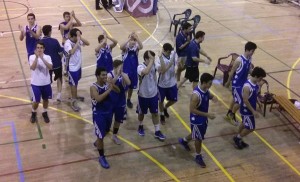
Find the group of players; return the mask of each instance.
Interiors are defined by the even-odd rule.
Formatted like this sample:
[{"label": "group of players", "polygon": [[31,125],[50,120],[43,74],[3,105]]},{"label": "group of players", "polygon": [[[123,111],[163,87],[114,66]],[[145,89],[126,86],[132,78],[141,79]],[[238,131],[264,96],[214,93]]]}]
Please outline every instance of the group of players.
[{"label": "group of players", "polygon": [[[98,36],[98,45],[95,49],[97,66],[95,73],[97,81],[90,86],[90,94],[92,102],[93,121],[97,138],[93,145],[98,149],[100,165],[104,168],[110,167],[105,157],[103,140],[105,136],[111,129],[112,121],[114,116],[113,133],[113,141],[117,144],[121,143],[117,135],[120,125],[126,117],[126,107],[133,108],[131,100],[133,89],[138,88],[138,101],[136,111],[138,115],[138,135],[144,136],[143,120],[149,109],[151,114],[155,132],[154,137],[163,142],[166,138],[160,129],[160,122],[163,126],[166,122],[164,117],[169,118],[168,108],[177,102],[178,96],[178,90],[187,79],[192,83],[192,93],[189,108],[190,112],[191,134],[183,138],[179,138],[179,142],[186,150],[190,151],[188,141],[195,140],[196,155],[195,160],[201,167],[206,167],[201,154],[201,147],[207,127],[208,119],[215,119],[215,114],[209,112],[209,100],[217,101],[216,97],[208,92],[214,78],[210,73],[204,73],[200,76],[198,67],[200,62],[210,64],[212,60],[200,45],[204,40],[206,34],[202,31],[198,31],[192,40],[192,25],[185,22],[176,38],[176,53],[170,43],[165,43],[161,51],[157,54],[150,50],[146,50],[143,55],[143,62],[139,65],[138,54],[143,46],[137,35],[133,32],[128,36],[128,40],[120,46],[122,53],[122,60],[112,60],[112,49],[118,44],[116,40],[104,33]],[[88,41],[82,37],[82,32],[75,26],[81,26],[81,22],[76,17],[74,12],[65,12],[63,16],[65,21],[59,25],[62,37],[62,47],[56,39],[51,38],[52,26],[47,24],[41,28],[35,22],[35,15],[31,13],[26,16],[29,24],[24,27],[20,26],[20,40],[26,39],[26,45],[31,72],[32,108],[31,123],[38,121],[36,112],[42,96],[43,102],[43,111],[42,115],[46,123],[50,122],[47,112],[48,100],[52,98],[52,73],[54,72],[58,90],[57,101],[61,102],[62,76],[62,56],[65,61],[71,93],[71,108],[77,112],[81,109],[76,103],[85,99],[77,95],[77,89],[81,74],[81,66],[82,60],[81,49],[82,45],[89,45]],[[226,87],[232,82],[232,90],[233,100],[230,109],[227,114],[228,119],[235,121],[235,113],[239,108],[242,116],[242,122],[239,127],[238,134],[233,138],[236,148],[241,149],[250,146],[241,139],[255,129],[255,118],[259,116],[256,110],[256,101],[258,90],[258,84],[262,78],[266,76],[265,71],[259,67],[251,68],[252,56],[257,47],[254,42],[247,42],[245,46],[245,52],[235,60]],[[186,69],[184,79],[180,81],[181,72]],[[44,37],[40,39],[42,30]],[[200,54],[207,58],[201,58]],[[163,104],[166,98],[167,103]],[[107,39],[111,41],[109,45]],[[251,74],[250,80],[247,78]]]}]

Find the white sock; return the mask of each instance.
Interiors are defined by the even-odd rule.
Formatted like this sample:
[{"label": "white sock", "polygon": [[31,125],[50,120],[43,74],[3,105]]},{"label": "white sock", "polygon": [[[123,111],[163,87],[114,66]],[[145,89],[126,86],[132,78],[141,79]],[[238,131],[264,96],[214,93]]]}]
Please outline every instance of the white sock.
[{"label": "white sock", "polygon": [[47,108],[43,108],[43,112],[47,112]]},{"label": "white sock", "polygon": [[197,153],[197,151],[195,154],[196,156],[201,155],[201,153]]},{"label": "white sock", "polygon": [[239,133],[237,136],[237,138],[241,139],[242,138]]},{"label": "white sock", "polygon": [[61,92],[59,92],[58,91],[57,98],[61,98]]},{"label": "white sock", "polygon": [[143,121],[139,121],[140,124],[138,125],[143,125]]},{"label": "white sock", "polygon": [[35,111],[37,110],[32,108],[32,112],[37,112]]},{"label": "white sock", "polygon": [[186,137],[185,136],[183,139],[186,143],[187,141]]},{"label": "white sock", "polygon": [[155,127],[155,132],[160,131],[160,125],[158,124],[153,126]]},{"label": "white sock", "polygon": [[160,112],[160,116],[161,114],[163,117],[164,113],[165,112]]}]

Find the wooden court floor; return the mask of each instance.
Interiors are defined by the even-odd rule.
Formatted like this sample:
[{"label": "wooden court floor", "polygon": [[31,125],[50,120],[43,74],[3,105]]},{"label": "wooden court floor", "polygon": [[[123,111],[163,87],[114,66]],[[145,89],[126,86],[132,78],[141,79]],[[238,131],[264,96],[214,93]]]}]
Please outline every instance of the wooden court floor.
[{"label": "wooden court floor", "polygon": [[[98,162],[98,153],[93,146],[94,136],[88,87],[94,82],[95,59],[94,50],[97,44],[97,36],[104,30],[121,43],[127,40],[129,33],[135,31],[143,42],[145,48],[140,53],[140,58],[145,50],[150,49],[156,52],[161,51],[161,45],[166,42],[174,43],[173,32],[169,33],[170,17],[175,13],[181,12],[188,8],[192,9],[192,16],[199,14],[202,18],[197,30],[206,31],[206,38],[201,47],[213,58],[213,63],[208,66],[200,65],[200,71],[213,73],[218,58],[233,52],[242,53],[246,41],[254,41],[258,46],[253,59],[253,63],[266,69],[271,92],[291,98],[300,99],[300,88],[299,84],[300,72],[300,12],[298,8],[285,2],[275,5],[266,0],[159,0],[159,10],[157,16],[135,19],[125,12],[116,14],[111,10],[94,11],[94,0],[54,0],[50,1],[32,0],[1,0],[0,5],[0,162],[0,181],[160,181],[300,181],[300,135],[285,118],[276,111],[267,112],[266,118],[262,116],[256,121],[257,131],[244,139],[250,144],[250,148],[239,151],[233,147],[232,137],[238,129],[223,120],[230,101],[230,91],[219,84],[223,76],[218,72],[211,91],[220,98],[218,103],[212,103],[210,109],[217,114],[216,120],[210,120],[203,148],[207,169],[200,168],[194,161],[194,146],[191,152],[186,152],[178,143],[178,138],[189,134],[189,114],[188,107],[191,90],[191,84],[186,84],[180,91],[179,100],[170,111],[170,116],[165,126],[161,126],[163,132],[167,137],[164,143],[154,139],[154,129],[150,116],[145,117],[146,137],[139,137],[137,133],[137,115],[134,109],[129,109],[127,120],[121,127],[119,133],[122,140],[122,145],[114,145],[109,134],[105,139],[105,152],[111,168],[107,170],[101,168]],[[83,48],[83,77],[79,85],[79,94],[87,99],[80,104],[82,111],[75,114],[70,108],[67,101],[70,92],[67,84],[63,84],[63,96],[64,100],[60,105],[51,100],[49,112],[51,123],[45,124],[41,118],[41,106],[38,111],[38,124],[29,123],[31,111],[29,97],[30,74],[24,42],[19,41],[18,24],[26,25],[26,13],[34,12],[39,25],[49,24],[53,26],[53,37],[60,39],[57,27],[62,20],[62,12],[75,10],[76,15],[83,23],[81,29],[85,38],[92,44]],[[119,58],[121,52],[117,46],[113,51],[113,57]],[[137,95],[134,91],[133,102],[136,107]],[[56,87],[53,83],[53,92],[56,93]]]}]

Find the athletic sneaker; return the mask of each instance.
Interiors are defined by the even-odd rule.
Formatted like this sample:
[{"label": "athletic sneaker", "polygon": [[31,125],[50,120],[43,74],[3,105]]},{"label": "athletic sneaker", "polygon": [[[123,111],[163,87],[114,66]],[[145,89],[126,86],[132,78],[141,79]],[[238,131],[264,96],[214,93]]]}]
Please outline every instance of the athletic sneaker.
[{"label": "athletic sneaker", "polygon": [[32,112],[31,119],[30,117],[30,122],[33,123],[37,122],[37,113],[36,112]]},{"label": "athletic sneaker", "polygon": [[84,97],[78,96],[77,99],[78,100],[82,102],[84,102]]},{"label": "athletic sneaker", "polygon": [[78,107],[77,102],[75,99],[71,101],[71,108],[76,112],[78,112],[80,109],[80,107]]},{"label": "athletic sneaker", "polygon": [[242,139],[241,141],[241,146],[244,148],[248,148],[249,146],[249,144],[245,143]]},{"label": "athletic sneaker", "polygon": [[131,109],[133,108],[133,103],[129,100],[127,100],[127,107]]},{"label": "athletic sneaker", "polygon": [[140,136],[144,136],[145,134],[143,127],[143,125],[139,125],[138,132],[138,133]]},{"label": "athletic sneaker", "polygon": [[184,150],[190,151],[191,150],[188,144],[188,142],[184,141],[183,138],[179,138],[178,140],[181,145],[186,149]]},{"label": "athletic sneaker", "polygon": [[235,142],[235,147],[240,150],[244,148],[243,147],[241,142],[242,140],[236,136],[233,137],[234,144]]},{"label": "athletic sneaker", "polygon": [[120,145],[121,143],[121,142],[118,137],[117,135],[113,135],[112,137],[112,141],[113,140],[115,144]]},{"label": "athletic sneaker", "polygon": [[46,123],[49,123],[50,121],[49,117],[48,116],[47,112],[43,112],[42,115],[44,119],[45,124]]},{"label": "athletic sneaker", "polygon": [[227,113],[226,117],[225,115],[225,120],[226,120],[231,124],[235,126],[238,126],[239,124],[240,123],[236,120],[235,115],[236,114],[231,113]]},{"label": "athletic sneaker", "polygon": [[164,116],[168,118],[169,118],[169,114],[166,108],[164,110]]},{"label": "athletic sneaker", "polygon": [[159,139],[160,141],[164,141],[165,140],[165,136],[160,132],[162,131],[156,131],[155,134],[155,138]]},{"label": "athletic sneaker", "polygon": [[162,125],[165,125],[166,121],[165,123],[165,116],[164,115],[160,115],[160,121]]},{"label": "athletic sneaker", "polygon": [[195,162],[201,166],[203,168],[207,167],[206,166],[206,164],[204,163],[202,155],[200,154],[201,155],[196,155],[195,160]]},{"label": "athletic sneaker", "polygon": [[105,156],[100,156],[99,158],[99,162],[102,167],[106,169],[108,169],[110,167],[109,164],[106,159]]}]

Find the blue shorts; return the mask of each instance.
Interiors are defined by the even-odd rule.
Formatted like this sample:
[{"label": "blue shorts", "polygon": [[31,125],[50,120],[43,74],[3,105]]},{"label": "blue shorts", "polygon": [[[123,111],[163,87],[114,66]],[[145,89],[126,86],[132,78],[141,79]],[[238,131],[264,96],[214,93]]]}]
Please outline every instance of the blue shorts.
[{"label": "blue shorts", "polygon": [[31,85],[32,91],[31,89],[32,93],[31,92],[32,96],[32,101],[38,103],[40,102],[42,96],[43,101],[44,100],[52,99],[52,89],[50,83],[49,85],[41,86],[39,86]]},{"label": "blue shorts", "polygon": [[79,70],[74,72],[70,71],[68,71],[69,77],[69,84],[72,86],[77,86],[79,81],[81,78],[81,67]]},{"label": "blue shorts", "polygon": [[183,50],[177,51],[176,54],[177,52],[178,57],[187,57],[187,49],[186,48]]},{"label": "blue shorts", "polygon": [[103,139],[105,136],[110,130],[110,129],[112,122],[112,113],[95,113],[94,111],[93,116],[93,121],[95,129],[95,134],[98,138]]},{"label": "blue shorts", "polygon": [[139,114],[147,114],[148,108],[150,111],[150,113],[158,113],[158,97],[157,95],[151,98],[145,98],[138,96],[138,97],[137,111],[135,111]]},{"label": "blue shorts", "polygon": [[246,129],[250,130],[254,130],[255,128],[255,119],[253,115],[242,115],[242,121]]},{"label": "blue shorts", "polygon": [[232,89],[232,93],[234,102],[240,105],[242,101],[242,87],[233,87]]},{"label": "blue shorts", "polygon": [[169,101],[177,101],[178,97],[178,92],[177,85],[172,86],[174,87],[164,88],[158,86],[158,97],[160,102],[163,102],[165,98]]},{"label": "blue shorts", "polygon": [[137,88],[138,80],[138,75],[136,71],[136,73],[134,72],[130,73],[127,73],[129,78],[131,82],[131,84],[127,87],[130,89],[136,89]]},{"label": "blue shorts", "polygon": [[206,133],[207,127],[207,122],[208,121],[204,122],[201,124],[192,124],[191,122],[191,129],[192,139],[195,140],[204,140],[204,137]]},{"label": "blue shorts", "polygon": [[123,123],[123,119],[124,121],[126,117],[126,105],[122,106],[113,108],[114,119],[116,122]]}]

